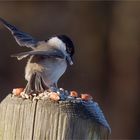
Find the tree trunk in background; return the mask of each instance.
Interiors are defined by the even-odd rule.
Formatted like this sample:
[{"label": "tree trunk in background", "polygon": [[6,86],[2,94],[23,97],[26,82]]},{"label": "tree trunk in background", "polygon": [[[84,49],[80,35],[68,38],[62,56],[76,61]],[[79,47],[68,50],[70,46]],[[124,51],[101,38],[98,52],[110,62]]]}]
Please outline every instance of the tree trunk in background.
[{"label": "tree trunk in background", "polygon": [[112,128],[112,132],[113,138],[134,138],[135,129],[137,113],[137,109],[139,93],[139,51],[140,53],[139,48],[140,43],[139,41],[140,29],[139,31],[140,25],[140,20],[138,19],[138,15],[140,7],[137,3],[127,2],[120,2],[115,5],[113,12],[113,17],[110,38],[110,44],[109,51],[111,66],[110,90],[110,94],[113,106],[110,109],[112,115],[111,116]]}]

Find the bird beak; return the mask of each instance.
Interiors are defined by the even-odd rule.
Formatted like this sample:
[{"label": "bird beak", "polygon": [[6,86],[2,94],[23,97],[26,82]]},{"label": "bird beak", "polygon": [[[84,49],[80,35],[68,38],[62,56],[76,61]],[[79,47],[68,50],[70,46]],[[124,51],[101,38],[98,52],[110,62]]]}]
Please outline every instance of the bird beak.
[{"label": "bird beak", "polygon": [[67,54],[66,59],[69,65],[73,65],[73,61],[71,57],[68,55]]}]

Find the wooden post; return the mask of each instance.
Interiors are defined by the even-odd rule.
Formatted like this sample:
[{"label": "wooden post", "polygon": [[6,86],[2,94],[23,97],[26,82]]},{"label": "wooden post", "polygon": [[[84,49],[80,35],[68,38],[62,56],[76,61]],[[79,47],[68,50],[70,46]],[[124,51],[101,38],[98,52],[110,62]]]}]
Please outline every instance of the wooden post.
[{"label": "wooden post", "polygon": [[[98,116],[96,110],[92,110],[94,115],[93,116],[91,112],[90,114],[91,108],[87,106],[89,105],[87,104],[82,104],[77,102],[63,101],[56,102],[49,100],[36,100],[24,99],[16,97],[12,97],[10,93],[1,103],[0,106],[0,140],[79,140],[108,139],[109,129],[109,127],[101,111],[99,114],[102,114]],[[97,121],[101,119],[103,121]]]}]

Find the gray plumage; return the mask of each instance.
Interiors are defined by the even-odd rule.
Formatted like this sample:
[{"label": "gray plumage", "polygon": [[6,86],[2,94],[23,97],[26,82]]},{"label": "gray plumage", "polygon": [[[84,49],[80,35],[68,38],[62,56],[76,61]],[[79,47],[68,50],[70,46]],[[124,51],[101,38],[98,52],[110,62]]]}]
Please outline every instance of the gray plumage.
[{"label": "gray plumage", "polygon": [[55,36],[51,38],[46,41],[39,41],[26,33],[21,31],[17,28],[6,21],[4,19],[0,18],[1,23],[3,23],[6,28],[10,30],[16,41],[20,46],[25,46],[30,48],[33,50],[26,52],[24,52],[12,55],[12,57],[17,57],[18,61],[26,57],[29,57],[25,70],[25,78],[28,82],[25,89],[25,92],[29,94],[33,92],[38,92],[36,93],[42,92],[48,88],[55,87],[57,87],[57,83],[59,79],[63,74],[67,68],[67,64],[73,64],[72,59],[72,58],[74,51],[74,47],[72,42],[67,36],[63,35]]}]

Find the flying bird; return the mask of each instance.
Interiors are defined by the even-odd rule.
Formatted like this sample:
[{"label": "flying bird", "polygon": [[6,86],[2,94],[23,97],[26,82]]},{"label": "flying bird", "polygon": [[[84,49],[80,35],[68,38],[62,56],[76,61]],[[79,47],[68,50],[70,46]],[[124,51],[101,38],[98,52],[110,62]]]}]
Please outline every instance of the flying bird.
[{"label": "flying bird", "polygon": [[27,84],[24,91],[27,94],[35,93],[39,93],[45,91],[46,89],[57,88],[57,83],[59,79],[64,73],[65,72],[68,65],[72,65],[73,64],[74,46],[73,42],[71,40],[68,36],[64,35],[57,35],[49,38],[49,39],[41,41],[24,32],[20,30],[16,27],[12,25],[5,20],[1,18],[0,17],[0,22],[8,29],[9,29],[19,46],[24,46],[30,48],[31,50],[26,52],[22,52],[17,54],[12,55],[12,57],[17,57],[18,61],[24,58],[29,57],[28,61],[25,68],[25,79],[27,80]]}]

